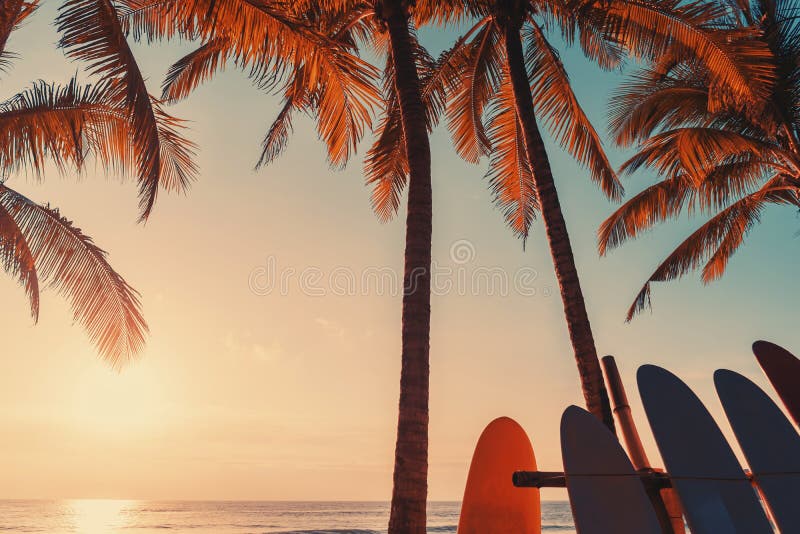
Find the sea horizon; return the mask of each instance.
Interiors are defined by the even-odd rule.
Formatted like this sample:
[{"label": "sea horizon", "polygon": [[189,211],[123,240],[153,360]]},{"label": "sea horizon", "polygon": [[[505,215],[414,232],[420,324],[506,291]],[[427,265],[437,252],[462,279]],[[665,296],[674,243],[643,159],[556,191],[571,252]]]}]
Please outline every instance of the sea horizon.
[{"label": "sea horizon", "polygon": [[[198,534],[383,534],[387,531],[390,501],[266,501],[190,500],[78,499],[0,499],[0,532],[64,534],[154,534],[158,532],[191,532]],[[428,533],[456,533],[460,509],[460,501],[430,501],[428,509]],[[542,531],[559,531],[565,534],[574,533],[568,501],[542,501]]]}]

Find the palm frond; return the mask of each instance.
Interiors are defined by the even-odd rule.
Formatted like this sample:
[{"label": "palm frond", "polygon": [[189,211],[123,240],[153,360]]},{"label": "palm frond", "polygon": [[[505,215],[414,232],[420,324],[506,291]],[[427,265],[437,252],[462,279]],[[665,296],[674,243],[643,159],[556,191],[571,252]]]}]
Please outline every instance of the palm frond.
[{"label": "palm frond", "polygon": [[[396,95],[393,63],[389,52],[384,77],[385,108],[377,129],[376,139],[365,157],[364,170],[368,185],[372,186],[371,204],[376,214],[383,223],[392,219],[399,209],[401,196],[408,179],[408,166],[399,105]],[[446,109],[448,93],[458,81],[465,49],[465,44],[471,35],[485,23],[487,19],[481,19],[449,49],[445,50],[435,62],[412,35],[420,79],[420,89],[428,130],[432,131],[439,121],[441,115]]]},{"label": "palm frond", "polygon": [[[179,35],[188,39],[199,39],[206,44],[220,38],[229,40],[225,56],[233,60],[240,68],[247,69],[250,77],[259,87],[268,90],[278,87],[302,68],[313,108],[317,113],[317,132],[327,145],[329,160],[333,167],[342,168],[353,153],[366,128],[371,127],[372,111],[379,98],[373,83],[377,73],[373,66],[351,53],[354,26],[344,31],[337,16],[328,17],[317,5],[305,3],[268,2],[263,0],[196,0],[192,2],[177,2],[166,0],[139,0],[125,16],[124,27],[137,39],[155,40]],[[187,71],[187,81],[197,82],[208,78],[222,63],[222,56],[209,48],[202,51],[194,70]],[[195,58],[184,58],[185,63],[172,67],[175,76]],[[190,85],[180,87],[188,92]],[[334,24],[330,29],[324,24]]]},{"label": "palm frond", "polygon": [[367,184],[372,186],[371,203],[373,210],[382,222],[386,222],[392,219],[399,209],[402,192],[407,182],[409,170],[399,104],[393,87],[389,87],[386,108],[379,122],[376,139],[368,151],[364,161],[364,171]]},{"label": "palm frond", "polygon": [[[0,170],[6,174],[27,170],[41,177],[46,161],[51,160],[62,172],[68,165],[82,168],[86,148],[101,148],[98,156],[104,164],[124,158],[128,139],[128,130],[124,116],[120,111],[108,95],[107,86],[103,84],[82,87],[73,78],[68,84],[61,86],[40,81],[0,104]],[[87,147],[87,138],[91,141]]]},{"label": "palm frond", "polygon": [[155,200],[159,187],[168,192],[181,193],[187,191],[191,184],[195,180],[198,173],[198,168],[193,158],[197,147],[194,143],[183,137],[181,132],[186,128],[184,121],[172,116],[165,112],[160,104],[155,104],[154,108],[158,127],[160,155],[159,159],[160,165],[158,183],[150,183],[149,185],[156,188],[143,193],[146,197]]},{"label": "palm frond", "polygon": [[699,185],[703,182],[710,171],[720,162],[732,156],[745,156],[749,154],[764,158],[772,156],[778,160],[791,157],[778,147],[759,139],[745,135],[735,131],[702,126],[695,126],[672,129],[654,135],[644,142],[639,152],[622,165],[622,172],[631,173],[643,166],[651,167],[666,176],[674,176],[684,172]]},{"label": "palm frond", "polygon": [[371,127],[373,109],[378,102],[378,93],[373,82],[377,75],[373,66],[346,52],[332,48],[322,47],[313,57],[314,61],[307,65],[310,86],[319,88],[315,95],[315,106],[317,110],[317,134],[327,143],[329,160],[334,167],[343,167],[355,151],[358,143],[367,128]]},{"label": "palm frond", "polygon": [[730,30],[727,18],[729,14],[726,6],[698,0],[679,2],[672,0],[613,0],[601,4],[607,15],[606,30],[609,36],[622,43],[638,58],[655,59],[678,46],[697,57],[717,82],[718,90],[712,92],[712,98],[724,102],[754,103],[768,94],[773,77],[773,69],[768,48],[758,38],[758,31],[751,29]]},{"label": "palm frond", "polygon": [[0,5],[0,66],[9,60],[12,56],[6,49],[6,45],[9,37],[12,31],[19,27],[20,24],[38,8],[39,0],[4,0]]},{"label": "palm frond", "polygon": [[470,42],[464,44],[464,51],[459,57],[461,64],[458,70],[462,71],[453,88],[453,94],[448,103],[446,112],[450,131],[457,153],[468,162],[477,163],[483,155],[488,155],[490,148],[482,120],[484,110],[491,97],[497,92],[502,71],[503,57],[501,42],[501,34],[493,22],[487,21]]},{"label": "palm frond", "polygon": [[704,72],[698,70],[690,63],[681,63],[668,66],[659,63],[649,66],[629,75],[612,94],[609,105],[609,126],[617,144],[624,146],[643,141],[659,130],[676,128],[686,125],[700,125],[708,120],[708,91]]},{"label": "palm frond", "polygon": [[546,39],[540,27],[534,23],[527,26],[528,42],[526,53],[527,70],[532,76],[532,95],[537,112],[542,116],[546,125],[555,139],[580,163],[589,168],[592,178],[610,199],[620,199],[624,190],[604,151],[600,138],[573,93],[567,73],[556,51]]},{"label": "palm frond", "polygon": [[508,225],[517,236],[526,239],[539,207],[534,183],[533,170],[530,164],[523,139],[523,134],[520,121],[516,111],[514,96],[507,67],[505,67],[499,93],[490,105],[488,112],[487,134],[492,146],[490,165],[487,175],[496,205],[503,213]]},{"label": "palm frond", "polygon": [[706,284],[720,277],[724,271],[730,258],[742,243],[749,230],[759,222],[762,210],[769,203],[797,203],[797,182],[789,184],[783,176],[776,176],[768,181],[761,189],[733,203],[700,227],[675,249],[658,267],[649,278],[637,295],[628,312],[626,320],[630,322],[636,313],[651,306],[651,283],[674,280],[702,266],[702,279]]},{"label": "palm frond", "polygon": [[0,203],[0,262],[7,273],[16,278],[23,287],[30,303],[32,315],[35,321],[39,319],[39,290],[38,277],[36,272],[34,258],[21,230],[7,210]]},{"label": "palm frond", "polygon": [[619,246],[627,240],[637,237],[640,233],[656,224],[679,214],[687,204],[692,205],[696,192],[693,181],[684,175],[678,175],[673,177],[669,177],[645,189],[627,201],[602,223],[598,231],[598,247],[600,255],[604,255],[611,249]]},{"label": "palm frond", "polygon": [[540,19],[541,25],[546,31],[550,31],[551,19],[560,30],[561,34],[567,44],[572,45],[577,37],[580,46],[585,56],[604,70],[609,70],[621,67],[626,55],[625,44],[621,42],[610,32],[606,31],[607,15],[602,4],[579,1],[549,2],[537,7],[539,18],[529,17],[527,22],[537,24]]},{"label": "palm frond", "polygon": [[199,47],[174,63],[169,69],[166,77],[162,85],[162,101],[173,102],[185,98],[201,84],[209,79],[220,69],[224,66],[231,45],[228,37],[219,36],[205,42]]},{"label": "palm frond", "polygon": [[38,204],[5,186],[0,184],[0,206],[16,223],[28,247],[39,277],[65,297],[72,307],[74,320],[83,326],[103,357],[115,368],[123,365],[142,350],[148,328],[142,316],[137,294],[107,262],[106,253],[96,246],[88,236],[53,209]]},{"label": "palm frond", "polygon": [[[174,132],[162,134],[159,130],[159,126],[175,125],[177,121],[158,108],[158,103],[149,95],[144,78],[125,37],[125,32],[117,13],[117,6],[110,0],[67,0],[61,8],[57,21],[58,30],[63,34],[59,43],[69,57],[88,62],[90,72],[98,76],[106,83],[119,87],[118,93],[127,110],[133,127],[137,158],[140,199],[140,220],[145,221],[151,214],[162,177],[160,173],[186,161],[181,157],[176,157],[167,165],[162,165],[161,158],[163,151],[169,153],[178,144],[186,142]],[[173,147],[161,147],[161,137],[167,137],[174,143]],[[184,167],[179,174],[191,175],[194,168]],[[184,150],[189,153],[192,147],[184,143]]]},{"label": "palm frond", "polygon": [[297,107],[296,102],[292,99],[286,99],[276,118],[270,127],[262,142],[262,152],[255,167],[258,169],[265,165],[269,164],[281,154],[287,145],[289,137],[293,130],[292,121],[293,114]]}]

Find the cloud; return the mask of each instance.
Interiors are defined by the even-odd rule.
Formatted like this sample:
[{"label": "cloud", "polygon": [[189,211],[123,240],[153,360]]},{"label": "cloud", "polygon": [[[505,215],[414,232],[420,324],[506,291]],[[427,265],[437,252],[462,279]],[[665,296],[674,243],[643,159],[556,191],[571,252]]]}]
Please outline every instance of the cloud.
[{"label": "cloud", "polygon": [[250,332],[238,333],[228,332],[223,341],[224,347],[230,356],[248,358],[260,362],[273,362],[281,359],[287,354],[283,346],[279,341],[275,340],[265,344],[261,342],[251,340],[251,336]]},{"label": "cloud", "polygon": [[333,337],[343,338],[345,334],[345,330],[338,322],[321,317],[314,318],[316,323],[321,326],[325,333]]}]

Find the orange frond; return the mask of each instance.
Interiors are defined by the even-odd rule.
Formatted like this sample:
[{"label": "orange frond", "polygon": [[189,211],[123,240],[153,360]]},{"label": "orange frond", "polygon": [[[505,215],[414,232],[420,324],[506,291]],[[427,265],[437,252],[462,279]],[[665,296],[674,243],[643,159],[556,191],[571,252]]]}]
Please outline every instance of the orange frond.
[{"label": "orange frond", "polygon": [[447,116],[449,129],[458,154],[468,162],[477,163],[482,156],[489,154],[490,145],[482,122],[485,107],[498,90],[502,73],[503,55],[501,44],[501,33],[492,21],[487,21],[469,43],[463,44],[463,51],[458,57],[460,75],[453,88],[453,95],[447,106]]},{"label": "orange frond", "polygon": [[16,278],[23,287],[29,300],[34,321],[38,321],[39,311],[39,290],[38,277],[36,272],[34,258],[21,230],[8,211],[0,203],[0,262],[7,273]]},{"label": "orange frond", "polygon": [[542,116],[545,124],[555,139],[580,163],[590,170],[592,179],[596,182],[607,197],[617,200],[622,197],[624,189],[607,157],[600,138],[573,93],[567,73],[556,51],[549,43],[538,25],[532,24],[528,26],[527,71],[532,74],[532,95],[537,113]]},{"label": "orange frond", "polygon": [[489,168],[487,175],[496,205],[503,213],[507,223],[514,233],[525,240],[539,208],[534,181],[533,170],[530,164],[524,144],[521,125],[516,111],[515,102],[508,69],[503,68],[504,74],[498,96],[490,105],[487,134],[493,148]]},{"label": "orange frond", "polygon": [[0,185],[0,208],[13,219],[26,243],[39,277],[64,296],[71,305],[75,321],[83,325],[92,341],[106,360],[114,367],[122,366],[142,350],[148,328],[142,316],[137,294],[107,262],[105,253],[77,228],[55,210],[35,203],[4,185]]},{"label": "orange frond", "polygon": [[[162,171],[170,172],[176,164],[185,163],[182,156],[165,165],[161,162],[162,153],[173,154],[177,146],[161,147],[161,138],[168,138],[174,143],[184,143],[183,139],[172,132],[160,132],[159,125],[175,124],[174,120],[158,108],[158,104],[149,94],[142,74],[125,37],[125,32],[114,4],[109,0],[68,0],[60,9],[57,25],[62,37],[59,43],[69,57],[89,62],[89,70],[111,86],[118,88],[117,94],[127,110],[133,128],[140,194],[140,220],[145,221],[151,214],[162,178]],[[189,175],[194,172],[193,167],[183,166],[179,173]],[[184,144],[183,153],[191,153],[192,147]],[[189,183],[182,180],[175,183]]]},{"label": "orange frond", "polygon": [[173,102],[185,98],[202,83],[210,79],[219,69],[223,68],[231,46],[229,37],[219,36],[205,42],[197,49],[183,57],[170,67],[162,86],[162,101]]}]

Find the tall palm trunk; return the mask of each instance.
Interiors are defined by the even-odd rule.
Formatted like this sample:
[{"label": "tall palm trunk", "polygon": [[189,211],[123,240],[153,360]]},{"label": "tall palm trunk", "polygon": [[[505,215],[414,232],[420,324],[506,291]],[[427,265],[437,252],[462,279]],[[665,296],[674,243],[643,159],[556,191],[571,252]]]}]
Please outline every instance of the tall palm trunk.
[{"label": "tall palm trunk", "polygon": [[570,337],[578,367],[587,409],[614,431],[614,421],[597,354],[564,218],[561,209],[544,143],[537,125],[529,80],[526,70],[520,34],[520,22],[510,21],[504,25],[506,50],[517,114],[521,123],[526,150],[533,169],[534,181],[563,303]]},{"label": "tall palm trunk", "polygon": [[396,78],[396,90],[398,95],[410,173],[407,217],[402,320],[402,363],[398,423],[389,534],[426,534],[426,524],[428,433],[430,294],[430,278],[432,223],[431,159],[429,141],[409,27],[409,19],[403,8],[401,0],[385,0],[382,13],[388,27]]}]

